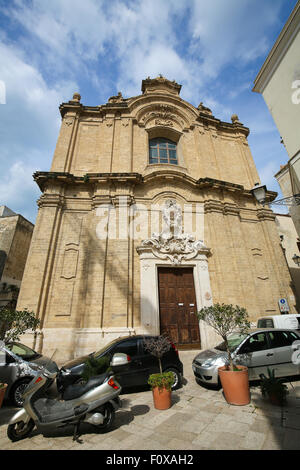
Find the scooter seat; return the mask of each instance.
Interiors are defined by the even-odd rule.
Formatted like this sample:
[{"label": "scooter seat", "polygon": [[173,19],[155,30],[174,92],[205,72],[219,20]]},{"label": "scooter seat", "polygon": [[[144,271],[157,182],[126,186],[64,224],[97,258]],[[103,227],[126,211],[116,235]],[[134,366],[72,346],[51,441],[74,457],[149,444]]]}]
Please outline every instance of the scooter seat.
[{"label": "scooter seat", "polygon": [[69,385],[63,393],[63,399],[66,401],[75,399],[80,397],[89,391],[97,386],[101,385],[107,377],[108,373],[106,373],[90,378],[87,382],[83,384],[81,383],[77,384]]},{"label": "scooter seat", "polygon": [[63,401],[63,402],[53,399],[45,398],[41,398],[34,402],[34,409],[38,415],[41,423],[45,424],[48,423],[65,420],[67,421],[86,412],[89,407],[87,404],[82,404],[74,407],[73,403]]}]

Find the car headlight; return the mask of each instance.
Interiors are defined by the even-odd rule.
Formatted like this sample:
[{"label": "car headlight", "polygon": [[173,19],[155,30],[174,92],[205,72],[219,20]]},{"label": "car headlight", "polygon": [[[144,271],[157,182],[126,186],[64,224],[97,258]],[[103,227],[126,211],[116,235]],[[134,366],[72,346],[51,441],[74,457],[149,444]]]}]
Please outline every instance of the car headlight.
[{"label": "car headlight", "polygon": [[220,366],[224,364],[224,360],[221,358],[215,359],[217,358],[206,359],[202,364],[202,368],[203,367]]}]

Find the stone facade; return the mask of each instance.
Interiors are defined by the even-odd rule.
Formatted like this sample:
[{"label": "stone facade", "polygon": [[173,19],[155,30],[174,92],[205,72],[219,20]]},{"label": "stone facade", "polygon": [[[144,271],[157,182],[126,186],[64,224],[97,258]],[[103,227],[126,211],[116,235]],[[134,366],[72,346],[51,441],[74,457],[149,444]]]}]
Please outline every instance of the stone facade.
[{"label": "stone facade", "polygon": [[16,300],[21,283],[30,244],[34,227],[33,224],[20,215],[16,214],[5,206],[1,206],[0,209],[0,306],[10,303],[14,305]]},{"label": "stone facade", "polygon": [[278,231],[280,236],[282,248],[285,255],[286,260],[290,273],[292,281],[292,288],[295,294],[296,302],[296,307],[297,311],[300,311],[300,266],[297,265],[293,259],[294,255],[298,255],[300,246],[298,235],[295,226],[293,222],[293,218],[288,214],[276,214],[276,223]]},{"label": "stone facade", "polygon": [[[181,86],[160,76],[142,81],[142,94],[125,100],[120,92],[103,105],[92,107],[81,104],[81,96],[76,93],[71,101],[60,106],[62,122],[50,172],[37,172],[34,177],[42,192],[36,224],[17,307],[33,309],[41,320],[41,331],[34,344],[36,348],[48,353],[57,347],[63,359],[92,351],[119,335],[160,332],[160,312],[157,274],[160,267],[193,268],[197,308],[217,302],[237,304],[246,307],[253,321],[263,314],[278,314],[278,298],[288,297],[293,312],[295,301],[290,286],[290,276],[281,247],[273,211],[257,204],[250,191],[259,178],[247,141],[249,130],[234,115],[230,124],[214,117],[211,111],[201,103],[197,108],[179,97]],[[168,139],[176,144],[178,163],[149,163],[149,141],[158,137]],[[201,347],[208,347],[215,338],[202,323],[200,329]],[[274,200],[276,193],[268,192],[268,200]]]}]

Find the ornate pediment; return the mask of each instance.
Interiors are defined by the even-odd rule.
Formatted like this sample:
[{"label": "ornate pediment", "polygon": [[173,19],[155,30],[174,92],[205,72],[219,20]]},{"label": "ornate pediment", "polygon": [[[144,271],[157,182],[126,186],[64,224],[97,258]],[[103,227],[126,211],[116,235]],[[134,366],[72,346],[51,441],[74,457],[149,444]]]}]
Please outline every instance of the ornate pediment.
[{"label": "ornate pediment", "polygon": [[169,105],[163,104],[155,104],[150,106],[150,110],[149,108],[142,112],[138,118],[138,125],[145,127],[149,125],[151,127],[156,126],[177,127],[181,129],[187,126],[188,124],[187,120],[182,117],[178,114],[178,110],[174,107]]},{"label": "ornate pediment", "polygon": [[175,82],[175,80],[171,81],[167,79],[161,75],[159,75],[159,76],[153,79],[149,77],[142,81],[142,91],[144,94],[146,93],[165,92],[176,95],[179,95],[182,86]]},{"label": "ornate pediment", "polygon": [[208,254],[210,251],[201,240],[196,240],[195,237],[190,234],[183,233],[182,228],[182,214],[181,207],[177,204],[175,200],[167,200],[162,211],[164,227],[161,233],[153,233],[151,238],[143,240],[141,246],[137,248],[139,254],[150,250],[154,256],[160,259],[166,259],[170,260],[172,264],[176,265],[180,264],[183,260],[188,260],[194,258],[199,254]]}]

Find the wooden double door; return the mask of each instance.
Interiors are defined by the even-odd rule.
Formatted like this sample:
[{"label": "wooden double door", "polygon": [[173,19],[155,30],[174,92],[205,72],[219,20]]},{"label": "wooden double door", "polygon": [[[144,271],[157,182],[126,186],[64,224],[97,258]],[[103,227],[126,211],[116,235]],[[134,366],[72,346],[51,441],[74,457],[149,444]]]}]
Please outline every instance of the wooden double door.
[{"label": "wooden double door", "polygon": [[199,322],[196,315],[197,308],[193,272],[193,268],[158,268],[159,299],[160,317],[160,333],[168,336],[179,348],[190,347],[200,348],[200,339]]}]

